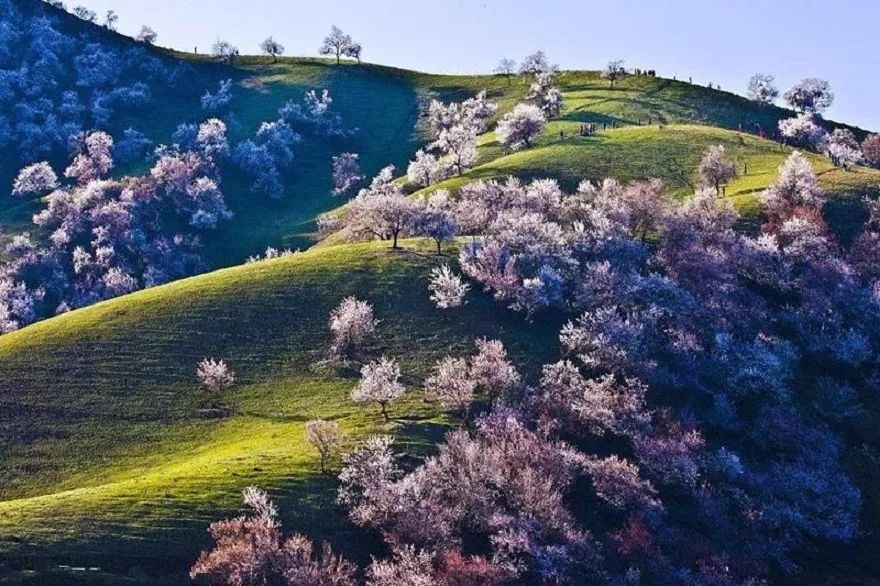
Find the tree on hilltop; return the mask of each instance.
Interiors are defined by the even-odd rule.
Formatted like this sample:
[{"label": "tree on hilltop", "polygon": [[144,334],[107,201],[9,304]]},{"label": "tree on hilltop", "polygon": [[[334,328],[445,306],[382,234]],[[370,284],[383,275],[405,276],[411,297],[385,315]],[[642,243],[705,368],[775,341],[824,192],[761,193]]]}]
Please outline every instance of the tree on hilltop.
[{"label": "tree on hilltop", "polygon": [[816,78],[806,78],[796,84],[784,94],[785,101],[794,109],[804,113],[818,114],[831,106],[834,100],[834,95],[831,89],[828,81]]},{"label": "tree on hilltop", "polygon": [[556,67],[550,64],[546,54],[540,50],[527,56],[520,65],[519,72],[522,75],[536,75],[540,73],[544,73],[554,71]]},{"label": "tree on hilltop", "polygon": [[154,45],[156,41],[158,34],[150,27],[145,25],[142,26],[140,31],[136,38],[137,41],[150,45]]},{"label": "tree on hilltop", "polygon": [[324,55],[331,55],[335,56],[337,64],[340,63],[341,57],[345,56],[357,59],[360,62],[362,47],[359,43],[353,40],[351,36],[345,33],[335,25],[333,25],[330,32],[325,38],[319,50],[319,54]]},{"label": "tree on hilltop", "polygon": [[277,62],[277,57],[283,54],[285,50],[284,46],[280,43],[276,41],[270,36],[263,41],[260,45],[261,51],[265,54],[271,56],[273,59],[273,63]]},{"label": "tree on hilltop", "polygon": [[613,60],[608,63],[602,73],[602,78],[609,81],[610,87],[613,88],[616,81],[623,78],[627,75],[626,71],[623,65],[625,61],[617,59],[619,60]]},{"label": "tree on hilltop", "polygon": [[755,102],[766,104],[773,104],[779,95],[779,91],[774,83],[775,79],[773,75],[758,73],[751,77],[748,86],[748,97]]},{"label": "tree on hilltop", "polygon": [[230,64],[239,53],[238,48],[233,45],[229,42],[223,39],[218,38],[212,46],[211,52],[212,56]]},{"label": "tree on hilltop", "polygon": [[502,75],[506,78],[508,83],[510,83],[511,77],[517,72],[517,63],[512,59],[505,57],[500,60],[494,71],[497,74]]}]

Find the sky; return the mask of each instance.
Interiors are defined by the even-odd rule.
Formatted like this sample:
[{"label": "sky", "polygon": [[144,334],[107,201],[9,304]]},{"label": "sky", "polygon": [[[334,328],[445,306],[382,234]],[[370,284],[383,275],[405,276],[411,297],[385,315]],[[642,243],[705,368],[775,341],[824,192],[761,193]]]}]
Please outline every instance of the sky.
[{"label": "sky", "polygon": [[541,48],[564,69],[599,69],[611,59],[625,59],[626,66],[657,70],[658,75],[720,85],[725,90],[744,93],[749,77],[756,72],[772,73],[782,91],[806,76],[830,80],[837,99],[826,117],[873,130],[880,130],[880,34],[880,0],[433,0],[323,0],[67,0],[94,9],[102,16],[109,8],[119,13],[118,31],[134,35],[144,23],[158,32],[158,44],[182,50],[206,52],[218,37],[231,41],[244,54],[259,53],[259,43],[270,34],[287,48],[286,55],[315,55],[323,37],[334,23],[363,44],[365,61],[437,73],[483,73],[492,71],[501,57],[518,59]]}]

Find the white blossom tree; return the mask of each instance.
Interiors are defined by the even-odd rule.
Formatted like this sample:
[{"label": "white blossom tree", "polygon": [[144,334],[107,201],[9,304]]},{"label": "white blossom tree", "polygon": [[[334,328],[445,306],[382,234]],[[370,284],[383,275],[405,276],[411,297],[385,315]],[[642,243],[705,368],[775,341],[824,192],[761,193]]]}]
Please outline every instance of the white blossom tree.
[{"label": "white blossom tree", "polygon": [[467,418],[473,401],[477,383],[470,376],[466,359],[446,357],[437,363],[432,374],[425,382],[425,390],[427,395],[438,401],[445,410],[462,414]]},{"label": "white blossom tree", "polygon": [[502,396],[516,389],[521,383],[521,378],[513,364],[509,359],[503,344],[500,340],[480,339],[476,341],[478,352],[471,358],[469,375],[476,382],[477,388],[493,397]]},{"label": "white blossom tree", "polygon": [[347,56],[354,57],[360,60],[361,48],[360,44],[354,41],[351,36],[345,33],[335,25],[333,25],[330,32],[325,38],[319,50],[319,54],[335,56],[337,63],[340,63],[342,56]]},{"label": "white blossom tree", "polygon": [[825,194],[819,186],[817,177],[812,167],[802,153],[794,151],[779,169],[777,179],[761,196],[768,216],[768,228],[771,233],[781,229],[783,223],[795,216],[808,217],[812,220],[821,222],[821,210],[825,202]]},{"label": "white blossom tree", "polygon": [[351,399],[357,404],[375,403],[380,406],[382,415],[386,421],[390,420],[387,410],[387,406],[404,395],[406,391],[405,387],[400,382],[401,371],[397,363],[392,359],[383,357],[379,360],[371,362],[363,366],[361,370],[361,380],[351,393]]},{"label": "white blossom tree", "polygon": [[246,586],[281,584],[305,586],[355,586],[356,565],[334,554],[328,544],[324,543],[320,555],[315,555],[313,543],[303,535],[295,533],[284,538],[277,508],[266,492],[255,487],[248,487],[243,491],[245,504],[250,508],[250,514],[211,523],[209,532],[216,542],[212,550],[202,552],[188,574],[192,580],[206,579],[215,584]]},{"label": "white blossom tree", "polygon": [[471,125],[460,124],[441,131],[434,146],[446,154],[440,162],[446,164],[453,173],[462,176],[465,170],[472,166],[480,159],[476,148],[477,132],[476,128]]},{"label": "white blossom tree", "polygon": [[708,148],[700,162],[698,168],[698,173],[703,184],[713,187],[719,197],[722,193],[722,187],[728,183],[737,176],[736,164],[727,154],[724,145],[715,145]]},{"label": "white blossom tree", "polygon": [[41,196],[50,192],[58,187],[58,178],[54,171],[48,162],[40,162],[28,166],[21,169],[13,184],[12,195],[17,196]]},{"label": "white blossom tree", "polygon": [[824,151],[834,164],[848,170],[864,161],[864,156],[860,146],[854,134],[851,130],[843,128],[837,128],[829,136],[825,144]]},{"label": "white blossom tree", "polygon": [[348,356],[369,341],[373,335],[378,322],[374,317],[372,305],[365,301],[359,300],[352,296],[348,296],[330,313],[329,327],[333,335],[333,341],[331,350],[334,355],[341,356]]},{"label": "white blossom tree", "polygon": [[526,96],[526,101],[538,106],[547,118],[552,118],[557,116],[561,113],[564,103],[564,98],[561,92],[556,85],[557,75],[555,71],[537,73],[534,82],[532,83]]},{"label": "white blossom tree", "polygon": [[433,239],[437,246],[437,255],[442,254],[442,243],[454,240],[458,229],[453,214],[453,205],[447,190],[439,190],[434,192],[428,197],[419,201],[417,205],[416,216],[414,224],[414,232],[419,235]]},{"label": "white blossom tree", "polygon": [[462,306],[466,295],[470,288],[468,284],[463,281],[461,277],[452,272],[448,265],[443,265],[432,269],[429,282],[429,289],[431,293],[431,300],[441,309],[448,309]]},{"label": "white blossom tree", "polygon": [[436,138],[444,130],[448,130],[455,126],[461,126],[474,129],[476,133],[484,132],[489,117],[497,110],[497,103],[488,100],[487,93],[484,89],[476,95],[461,102],[453,102],[446,104],[437,100],[432,100],[429,106],[427,114],[428,123]]},{"label": "white blossom tree", "polygon": [[320,468],[322,473],[326,473],[329,460],[337,450],[342,436],[337,422],[318,419],[307,422],[305,428],[305,432],[306,440],[318,451],[320,458]]},{"label": "white blossom tree", "polygon": [[756,73],[751,77],[747,87],[748,97],[753,101],[764,104],[773,104],[779,95],[779,91],[775,84],[775,79],[773,75],[761,73]]},{"label": "white blossom tree", "polygon": [[778,125],[781,135],[788,139],[795,144],[812,148],[818,150],[823,150],[828,138],[828,133],[820,124],[816,116],[811,113],[802,113],[797,116],[779,121]]},{"label": "white blossom tree", "polygon": [[232,386],[235,381],[235,374],[227,365],[224,360],[216,360],[212,358],[206,358],[198,363],[196,373],[202,387],[211,397],[212,405],[217,406],[217,401],[216,396],[223,390]]},{"label": "white blossom tree", "polygon": [[398,249],[398,238],[411,232],[417,219],[416,204],[407,197],[393,180],[393,165],[382,170],[373,180],[368,188],[362,190],[350,203],[344,216],[344,224],[355,237],[372,237],[392,241],[392,249]]},{"label": "white blossom tree", "polygon": [[112,153],[114,142],[109,134],[99,131],[85,135],[79,147],[79,151],[65,171],[65,176],[74,180],[81,184],[85,184],[91,181],[105,176],[113,167]]},{"label": "white blossom tree", "polygon": [[504,76],[509,84],[513,75],[517,72],[517,64],[515,60],[505,57],[500,60],[493,73]]},{"label": "white blossom tree", "polygon": [[411,545],[393,548],[393,556],[391,560],[378,559],[374,558],[366,569],[367,582],[368,586],[431,586],[439,583],[435,577],[433,569],[432,556],[429,552],[417,549]]},{"label": "white blossom tree", "polygon": [[608,62],[601,74],[602,78],[609,82],[609,86],[613,89],[615,82],[623,78],[627,75],[623,60],[613,60]]},{"label": "white blossom tree", "polygon": [[659,508],[660,502],[656,498],[657,492],[650,482],[640,477],[638,467],[625,459],[614,455],[604,458],[597,458],[593,457],[585,459],[585,467],[590,478],[597,496],[613,508],[622,511],[636,511],[641,512],[646,509]]},{"label": "white blossom tree", "polygon": [[196,137],[196,143],[206,157],[212,158],[224,156],[229,153],[229,147],[227,137],[227,126],[223,121],[217,118],[210,118],[199,125],[198,131]]},{"label": "white blossom tree", "polygon": [[530,104],[517,104],[512,112],[507,113],[499,122],[496,129],[496,134],[500,144],[506,148],[514,151],[530,147],[534,139],[539,135],[546,125],[546,119],[542,111],[537,106]]},{"label": "white blossom tree", "polygon": [[359,155],[355,153],[343,153],[332,158],[332,175],[334,187],[332,193],[338,196],[348,193],[358,185],[364,178],[359,163]]},{"label": "white blossom tree", "polygon": [[271,36],[262,41],[260,45],[261,51],[265,54],[272,57],[273,63],[277,62],[277,58],[285,52],[285,47]]},{"label": "white blossom tree", "polygon": [[872,133],[867,136],[863,141],[861,145],[861,149],[865,157],[869,163],[876,167],[880,167],[880,134]]},{"label": "white blossom tree", "polygon": [[414,158],[409,164],[407,168],[407,179],[410,184],[421,187],[425,187],[436,181],[443,179],[442,167],[437,157],[423,149],[418,149]]},{"label": "white blossom tree", "polygon": [[801,112],[815,114],[820,113],[832,105],[834,99],[834,95],[831,90],[829,82],[815,78],[807,78],[797,83],[789,90],[783,96],[786,102],[793,108]]}]

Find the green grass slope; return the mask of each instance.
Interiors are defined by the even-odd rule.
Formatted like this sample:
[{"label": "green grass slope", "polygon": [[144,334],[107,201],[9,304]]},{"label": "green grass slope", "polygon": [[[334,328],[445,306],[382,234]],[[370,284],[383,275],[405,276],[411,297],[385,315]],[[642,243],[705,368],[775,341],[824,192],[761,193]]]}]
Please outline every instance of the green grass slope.
[{"label": "green grass slope", "polygon": [[[695,169],[707,147],[722,144],[737,163],[739,176],[726,187],[725,194],[747,219],[755,218],[760,212],[759,194],[776,179],[778,169],[793,149],[750,134],[711,126],[687,124],[631,126],[600,131],[595,136],[583,137],[569,127],[564,121],[551,123],[533,148],[505,155],[499,151],[493,132],[482,136],[482,161],[460,177],[455,177],[420,191],[418,197],[440,188],[454,190],[473,180],[486,180],[514,176],[527,180],[548,177],[557,179],[564,188],[572,190],[584,179],[596,181],[611,177],[626,181],[656,177],[664,181],[674,196],[687,196],[699,184]],[[857,230],[863,219],[860,195],[880,193],[880,171],[859,166],[849,171],[834,166],[828,158],[814,153],[807,154],[830,201],[826,212],[831,223],[840,234],[847,237]],[[560,127],[566,132],[564,138],[559,135]]]},{"label": "green grass slope", "polygon": [[[241,488],[253,484],[268,488],[279,500],[288,525],[331,540],[356,558],[365,556],[364,546],[353,547],[352,530],[333,502],[333,480],[318,473],[317,456],[303,441],[304,422],[317,417],[336,419],[352,441],[370,432],[393,432],[416,446],[437,440],[448,422],[417,392],[391,409],[393,423],[385,424],[376,408],[356,406],[347,398],[357,376],[322,364],[329,343],[328,312],[349,293],[373,302],[380,324],[372,355],[384,354],[400,359],[409,386],[414,388],[435,360],[447,354],[470,354],[474,337],[501,337],[516,357],[535,367],[553,356],[559,324],[552,321],[526,327],[487,296],[473,292],[464,309],[443,313],[428,300],[427,273],[440,261],[423,242],[408,242],[409,252],[391,252],[384,243],[334,247],[212,273],[124,297],[45,321],[0,339],[0,555],[8,570],[34,570],[39,580],[67,582],[76,576],[58,565],[99,567],[101,576],[146,576],[147,584],[164,577],[175,583],[207,540],[208,521],[238,512]],[[204,419],[198,414],[205,401],[194,374],[195,363],[206,355],[227,359],[238,381],[222,398],[235,414],[222,419]]]}]

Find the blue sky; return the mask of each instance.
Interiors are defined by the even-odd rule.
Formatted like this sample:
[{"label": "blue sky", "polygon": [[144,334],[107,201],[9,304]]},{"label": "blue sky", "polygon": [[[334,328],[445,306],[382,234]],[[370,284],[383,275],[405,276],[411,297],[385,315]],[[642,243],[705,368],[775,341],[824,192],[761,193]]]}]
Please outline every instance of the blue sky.
[{"label": "blue sky", "polygon": [[271,34],[286,46],[288,55],[313,55],[331,24],[338,25],[364,45],[364,60],[432,72],[471,73],[491,71],[503,55],[517,59],[534,50],[543,49],[563,68],[599,68],[611,59],[622,58],[629,67],[651,68],[668,77],[720,84],[723,89],[742,93],[751,74],[758,71],[772,73],[783,90],[802,77],[815,76],[830,80],[837,98],[827,117],[880,131],[880,34],[880,3],[876,0],[503,0],[338,0],[334,1],[268,0],[70,0],[102,13],[112,8],[120,15],[119,30],[132,35],[145,23],[159,32],[159,44],[190,51],[197,45],[203,53],[219,35],[235,44],[245,53],[257,53],[259,41]]}]

